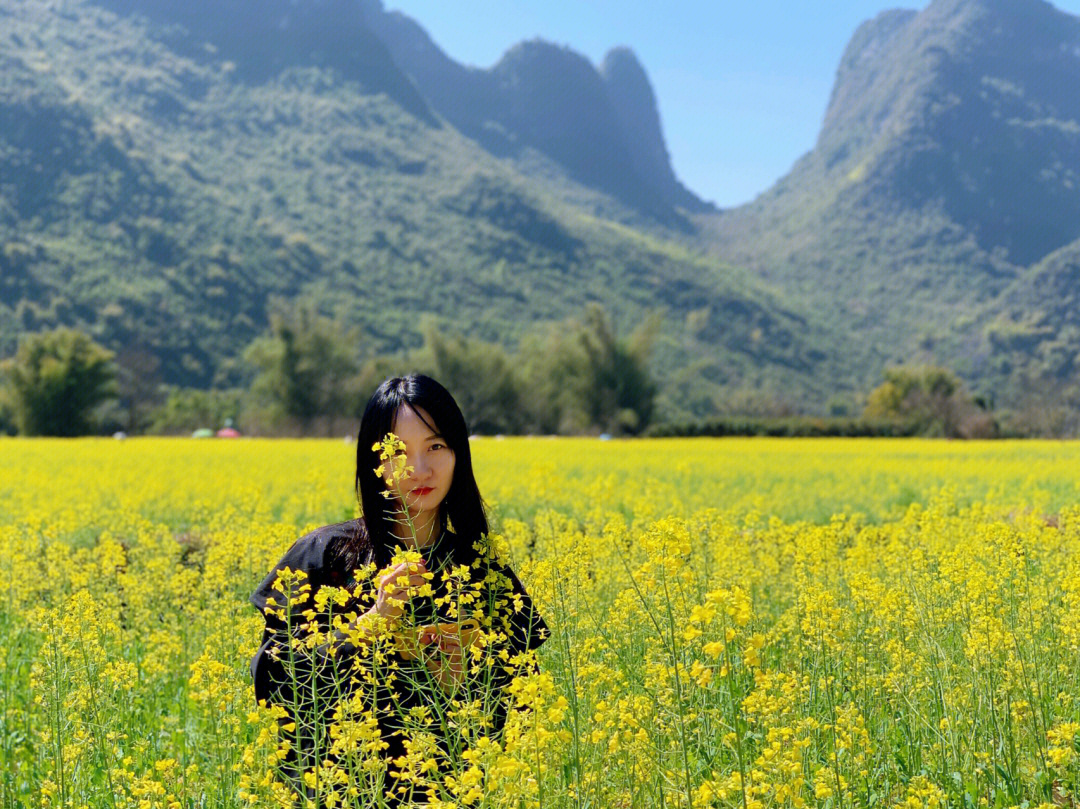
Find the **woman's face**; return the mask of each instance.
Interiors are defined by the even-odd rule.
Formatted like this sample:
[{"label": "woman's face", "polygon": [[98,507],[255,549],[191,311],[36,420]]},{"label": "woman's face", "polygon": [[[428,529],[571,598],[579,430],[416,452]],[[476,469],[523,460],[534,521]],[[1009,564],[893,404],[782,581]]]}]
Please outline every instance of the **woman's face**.
[{"label": "woman's face", "polygon": [[[452,483],[455,464],[455,457],[444,438],[427,424],[437,427],[429,414],[422,408],[413,409],[404,405],[397,410],[392,430],[406,445],[407,465],[413,468],[412,473],[401,479],[397,484],[386,483],[390,490],[399,492],[409,510],[411,516],[415,517],[421,512],[437,510],[449,492]],[[389,460],[384,467],[384,480],[389,474]]]}]

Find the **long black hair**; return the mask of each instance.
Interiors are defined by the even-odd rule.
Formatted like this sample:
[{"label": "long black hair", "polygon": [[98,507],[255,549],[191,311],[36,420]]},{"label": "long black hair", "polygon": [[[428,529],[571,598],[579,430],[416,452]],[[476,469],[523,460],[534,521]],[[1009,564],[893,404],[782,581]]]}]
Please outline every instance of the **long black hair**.
[{"label": "long black hair", "polygon": [[434,423],[430,423],[417,413],[434,431],[441,435],[454,455],[455,463],[451,486],[440,508],[441,529],[452,528],[456,544],[468,543],[467,547],[490,531],[485,509],[474,475],[466,421],[453,397],[441,384],[426,375],[415,373],[388,379],[381,383],[369,400],[362,417],[357,440],[355,491],[363,513],[362,526],[353,540],[335,554],[347,570],[354,569],[366,548],[374,548],[376,561],[381,567],[388,563],[395,540],[392,534],[393,506],[383,495],[385,483],[373,472],[381,463],[372,446],[392,431],[396,415],[401,407],[424,410]]}]

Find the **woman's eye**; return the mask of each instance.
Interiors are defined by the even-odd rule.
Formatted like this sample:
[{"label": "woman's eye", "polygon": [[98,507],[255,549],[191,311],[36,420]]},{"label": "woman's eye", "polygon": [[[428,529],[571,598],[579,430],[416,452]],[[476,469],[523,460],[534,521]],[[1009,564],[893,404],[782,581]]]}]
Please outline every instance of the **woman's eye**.
[{"label": "woman's eye", "polygon": [[429,447],[433,450],[443,449],[445,445],[439,442],[435,442]]}]

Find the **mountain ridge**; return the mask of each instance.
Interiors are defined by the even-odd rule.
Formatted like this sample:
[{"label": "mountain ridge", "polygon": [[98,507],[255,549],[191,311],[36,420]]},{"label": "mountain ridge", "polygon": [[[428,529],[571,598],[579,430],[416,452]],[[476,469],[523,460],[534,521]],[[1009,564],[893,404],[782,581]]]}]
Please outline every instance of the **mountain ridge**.
[{"label": "mountain ridge", "polygon": [[800,295],[842,330],[865,329],[854,364],[867,369],[916,360],[937,362],[957,368],[975,385],[1020,394],[994,358],[998,350],[992,336],[1008,291],[1037,263],[1080,239],[1080,101],[1073,88],[1080,85],[1080,20],[1039,0],[935,0],[921,11],[889,10],[859,26],[844,52],[816,144],[784,177],[749,204],[704,219],[700,225],[717,256],[752,269],[789,295]]},{"label": "mountain ridge", "polygon": [[[521,145],[537,148],[568,168],[575,179],[612,193],[658,217],[667,213],[652,200],[696,213],[715,209],[697,197],[675,178],[664,141],[655,96],[643,67],[629,47],[612,48],[599,68],[572,49],[536,38],[511,46],[491,68],[465,67],[447,56],[416,21],[400,12],[385,12],[381,0],[363,0],[365,22],[382,38],[400,69],[411,76],[428,103],[456,127],[499,156],[512,155]],[[531,108],[543,110],[529,115]]]},{"label": "mountain ridge", "polygon": [[410,81],[398,70],[382,42],[366,28],[362,9],[352,0],[307,0],[302,5],[288,0],[263,0],[254,7],[249,0],[215,0],[210,11],[203,0],[92,0],[120,16],[140,16],[154,23],[147,30],[170,47],[192,58],[229,59],[238,77],[256,84],[268,80],[290,66],[313,66],[337,69],[344,78],[361,83],[367,92],[384,92],[406,110],[430,124],[436,123],[429,109]]},{"label": "mountain ridge", "polygon": [[[99,4],[67,0],[47,9],[0,0],[5,42],[0,55],[0,253],[0,354],[13,353],[17,335],[61,325],[81,328],[105,345],[157,354],[167,383],[205,387],[247,384],[251,372],[238,360],[244,346],[265,329],[271,299],[311,299],[326,313],[363,326],[362,357],[419,346],[419,316],[425,312],[443,326],[512,347],[531,330],[576,314],[590,301],[604,304],[623,333],[659,306],[668,311],[653,363],[663,381],[660,412],[682,418],[715,412],[724,388],[767,399],[795,390],[821,400],[828,337],[806,313],[739,269],[707,257],[667,226],[601,191],[572,181],[559,166],[533,149],[514,159],[498,158],[437,117],[434,125],[392,96],[347,76],[334,60],[291,59],[269,77],[243,73],[233,53],[201,47],[202,36],[165,28],[145,15],[119,15]],[[53,138],[64,137],[65,163],[52,160]]]},{"label": "mountain ridge", "polygon": [[575,51],[535,39],[514,45],[489,69],[465,68],[447,57],[421,26],[399,12],[386,12],[380,0],[310,0],[304,4],[275,0],[254,4],[249,0],[93,0],[120,15],[140,15],[158,23],[154,32],[173,48],[182,47],[192,56],[207,48],[214,57],[231,59],[240,78],[263,82],[291,64],[337,68],[345,78],[360,82],[368,92],[384,92],[419,118],[435,125],[432,109],[497,156],[509,156],[524,147],[534,147],[567,169],[573,179],[617,196],[651,215],[678,221],[671,208],[682,207],[694,212],[712,210],[675,179],[663,139],[655,100],[645,72],[631,52],[630,66],[625,52],[613,58],[624,65],[610,78]]},{"label": "mountain ridge", "polygon": [[739,407],[815,413],[854,409],[888,365],[924,361],[953,367],[984,399],[1014,406],[1039,391],[1080,391],[1080,326],[1070,308],[1080,286],[1080,102],[1080,20],[1037,0],[936,0],[921,11],[887,11],[858,27],[843,54],[816,144],[783,178],[748,205],[721,211],[680,201],[648,76],[631,50],[614,48],[598,67],[570,49],[537,40],[517,44],[488,69],[462,66],[445,55],[417,22],[365,0],[346,17],[380,43],[364,60],[310,49],[311,37],[327,21],[267,16],[264,43],[207,45],[214,26],[197,19],[188,26],[108,10],[104,4],[64,0],[49,9],[0,0],[8,31],[0,62],[0,352],[11,352],[16,334],[60,324],[82,326],[110,346],[142,343],[162,356],[169,381],[202,386],[243,383],[238,349],[265,327],[269,299],[311,297],[326,311],[365,325],[369,350],[392,351],[417,345],[416,311],[512,346],[532,325],[565,317],[587,301],[603,301],[624,330],[658,305],[668,312],[655,360],[667,418],[703,418]]}]

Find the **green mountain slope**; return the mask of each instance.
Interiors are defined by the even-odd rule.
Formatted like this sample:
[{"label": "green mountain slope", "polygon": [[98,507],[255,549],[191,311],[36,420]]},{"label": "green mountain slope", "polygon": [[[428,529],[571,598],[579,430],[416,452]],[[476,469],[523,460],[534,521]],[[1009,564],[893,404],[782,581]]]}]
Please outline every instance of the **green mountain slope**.
[{"label": "green mountain slope", "polygon": [[887,11],[858,28],[843,56],[817,145],[782,180],[750,204],[701,221],[717,256],[750,267],[788,293],[803,296],[838,329],[852,334],[850,363],[865,385],[871,384],[883,363],[909,360],[938,361],[955,367],[977,386],[995,390],[1009,381],[995,370],[990,331],[1013,301],[1028,268],[1080,236],[1080,20],[1038,0],[935,0],[924,11]]},{"label": "green mountain slope", "polygon": [[[269,43],[228,38],[229,26],[203,17],[191,2],[170,22],[176,3],[139,4],[139,16],[122,7],[67,0],[46,6],[0,0],[0,355],[12,354],[18,333],[64,324],[84,328],[110,348],[142,348],[161,356],[165,380],[186,385],[236,384],[246,373],[235,360],[244,346],[265,328],[268,297],[313,297],[329,311],[362,325],[369,350],[387,351],[418,344],[420,315],[429,312],[466,333],[511,344],[536,324],[577,314],[588,300],[603,302],[623,329],[633,328],[645,312],[663,306],[667,314],[654,365],[664,384],[661,411],[670,416],[706,415],[724,407],[728,392],[782,397],[791,404],[824,402],[839,372],[829,359],[832,336],[814,318],[750,274],[703,254],[684,234],[615,195],[576,180],[566,166],[533,146],[501,158],[439,117],[379,49],[330,53],[309,47],[329,21],[291,18],[286,27],[271,12],[258,24]],[[326,1],[323,11],[342,14],[341,27],[356,23],[347,4]],[[204,12],[235,13],[238,3],[200,4]]]},{"label": "green mountain slope", "polygon": [[1080,241],[1054,252],[1027,270],[1002,294],[1000,303],[988,318],[984,333],[987,344],[984,372],[1001,389],[1008,390],[1018,399],[1030,393],[1028,386],[1075,387],[1080,380]]},{"label": "green mountain slope", "polygon": [[354,0],[306,0],[302,3],[285,0],[215,0],[211,3],[198,0],[96,0],[99,4],[123,17],[135,16],[146,24],[146,31],[174,52],[197,60],[230,61],[238,78],[254,85],[273,78],[289,67],[316,67],[334,70],[343,80],[357,84],[368,94],[383,93],[411,114],[434,124],[434,118],[412,82],[396,67],[388,50],[364,22],[364,9]]}]

